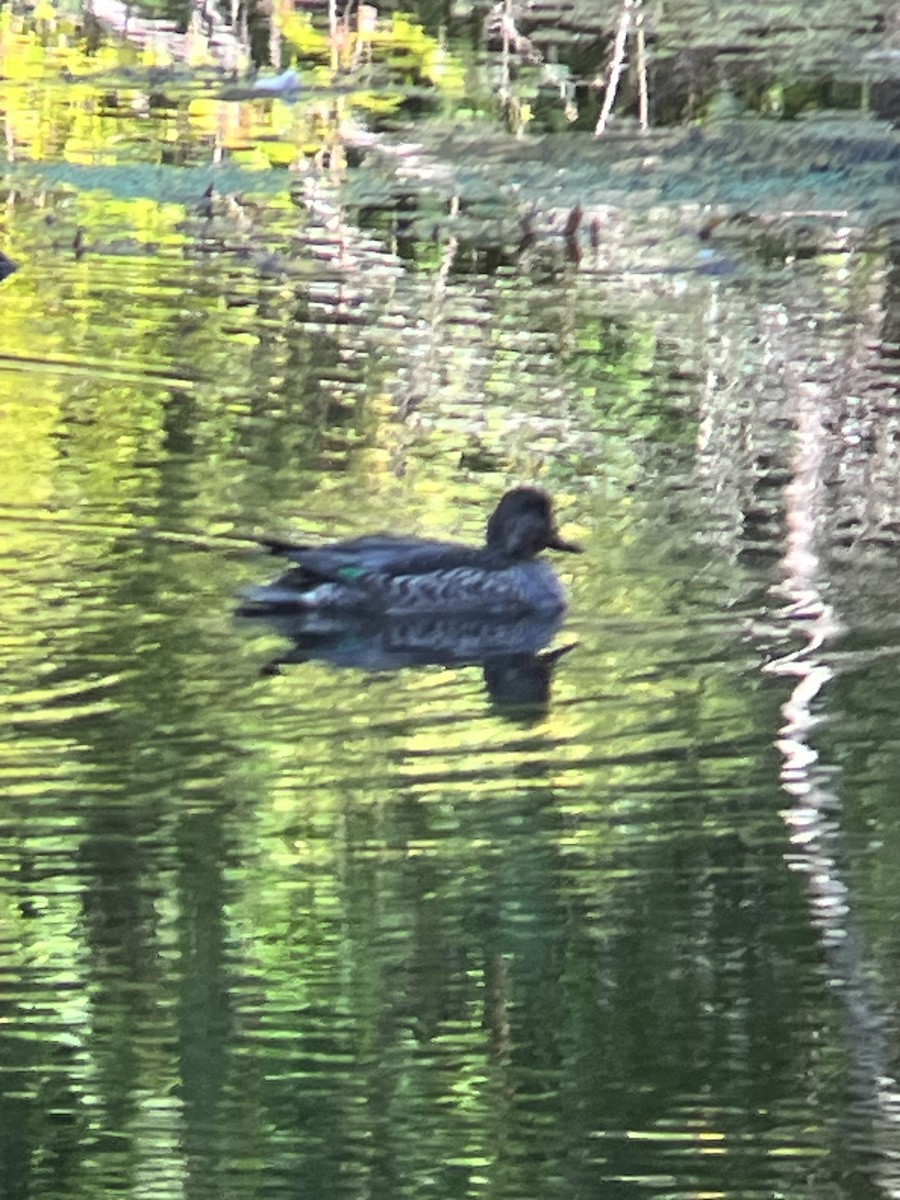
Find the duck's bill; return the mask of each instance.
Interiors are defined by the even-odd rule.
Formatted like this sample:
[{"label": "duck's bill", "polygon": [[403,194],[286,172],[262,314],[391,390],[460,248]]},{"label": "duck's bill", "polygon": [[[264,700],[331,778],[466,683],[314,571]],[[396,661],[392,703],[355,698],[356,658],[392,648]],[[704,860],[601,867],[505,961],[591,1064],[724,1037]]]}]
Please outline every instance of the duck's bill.
[{"label": "duck's bill", "polygon": [[558,533],[554,533],[551,539],[547,544],[548,548],[571,553],[582,553],[582,547],[574,543],[566,541],[560,537]]}]

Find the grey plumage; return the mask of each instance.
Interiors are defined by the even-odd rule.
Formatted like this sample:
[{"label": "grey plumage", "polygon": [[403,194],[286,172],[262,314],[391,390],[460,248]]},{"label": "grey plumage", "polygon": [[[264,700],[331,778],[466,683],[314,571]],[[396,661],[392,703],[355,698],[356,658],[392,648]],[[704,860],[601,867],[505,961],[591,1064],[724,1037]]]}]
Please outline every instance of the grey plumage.
[{"label": "grey plumage", "polygon": [[514,615],[531,611],[559,611],[566,605],[562,586],[550,566],[534,558],[544,548],[575,552],[579,548],[563,540],[555,528],[550,498],[538,488],[522,487],[506,492],[488,521],[485,546],[479,548],[452,542],[379,534],[366,536],[319,547],[300,545],[277,539],[265,539],[263,543],[271,552],[284,556],[294,565],[273,583],[251,590],[244,599],[251,607],[267,609],[290,607],[390,613],[464,612]]}]

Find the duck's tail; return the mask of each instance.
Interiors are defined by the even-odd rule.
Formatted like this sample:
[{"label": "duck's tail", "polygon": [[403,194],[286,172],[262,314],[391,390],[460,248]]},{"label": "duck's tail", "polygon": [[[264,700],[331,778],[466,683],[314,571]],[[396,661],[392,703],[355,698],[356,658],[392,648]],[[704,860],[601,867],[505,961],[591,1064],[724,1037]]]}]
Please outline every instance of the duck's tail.
[{"label": "duck's tail", "polygon": [[279,586],[279,580],[272,584],[262,585],[246,589],[240,596],[237,611],[238,616],[255,616],[281,613],[287,610],[308,610],[310,605],[305,594],[293,588]]},{"label": "duck's tail", "polygon": [[272,536],[262,536],[257,539],[258,545],[272,555],[288,555],[294,551],[299,551],[308,548],[302,544]]}]

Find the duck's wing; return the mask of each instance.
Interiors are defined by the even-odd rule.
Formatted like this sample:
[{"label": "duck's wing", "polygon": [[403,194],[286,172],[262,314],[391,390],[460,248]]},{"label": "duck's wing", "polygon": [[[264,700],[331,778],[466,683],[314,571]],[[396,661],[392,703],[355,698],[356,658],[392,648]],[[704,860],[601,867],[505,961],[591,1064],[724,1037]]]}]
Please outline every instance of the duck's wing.
[{"label": "duck's wing", "polygon": [[441,541],[376,534],[319,547],[296,545],[272,539],[263,542],[274,553],[282,554],[313,577],[324,580],[351,582],[369,575],[418,575],[470,565],[485,553],[465,545]]}]

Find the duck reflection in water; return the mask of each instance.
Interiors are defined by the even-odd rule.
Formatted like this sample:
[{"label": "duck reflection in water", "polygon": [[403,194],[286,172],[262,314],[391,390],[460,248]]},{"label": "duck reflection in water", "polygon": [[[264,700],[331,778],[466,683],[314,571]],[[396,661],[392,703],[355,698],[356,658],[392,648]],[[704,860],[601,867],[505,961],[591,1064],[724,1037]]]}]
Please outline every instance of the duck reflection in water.
[{"label": "duck reflection in water", "polygon": [[505,494],[490,517],[483,547],[419,538],[376,534],[318,547],[265,538],[262,543],[270,552],[287,558],[293,565],[272,583],[253,588],[244,596],[240,615],[266,618],[294,643],[294,649],[275,665],[318,659],[371,670],[396,670],[403,666],[483,664],[488,691],[497,703],[532,705],[546,699],[553,665],[563,651],[540,655],[561,624],[566,602],[563,587],[549,564],[536,558],[544,548],[576,553],[580,548],[561,538],[554,522],[551,499],[541,489],[520,486]]}]

